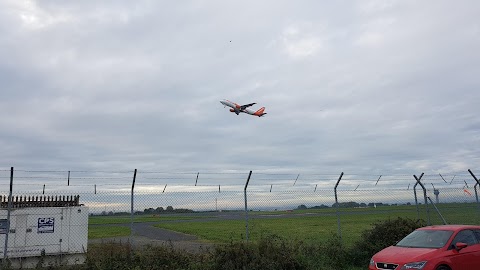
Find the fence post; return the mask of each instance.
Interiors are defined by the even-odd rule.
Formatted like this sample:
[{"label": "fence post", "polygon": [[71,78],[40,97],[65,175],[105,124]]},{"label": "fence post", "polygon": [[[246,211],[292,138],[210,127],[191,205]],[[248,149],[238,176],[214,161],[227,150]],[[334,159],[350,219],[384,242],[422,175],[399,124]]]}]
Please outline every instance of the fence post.
[{"label": "fence post", "polygon": [[337,192],[337,188],[342,178],[344,173],[342,171],[341,174],[335,186],[334,190],[335,196],[336,210],[337,218],[338,234],[340,238],[341,239],[342,239],[341,228],[340,220],[339,207]]},{"label": "fence post", "polygon": [[416,187],[418,184],[418,183],[417,181],[413,187],[415,202],[417,214],[417,220],[420,220],[419,210],[418,203],[417,195],[416,191]]},{"label": "fence post", "polygon": [[3,263],[7,264],[6,263],[8,247],[8,241],[10,230],[10,220],[12,204],[12,200],[13,182],[13,177],[14,167],[11,167],[10,180],[10,185],[8,201],[7,212],[7,222],[4,247],[4,252]]},{"label": "fence post", "polygon": [[480,212],[480,206],[478,196],[477,188],[478,184],[475,184],[474,188],[476,199],[476,201]]},{"label": "fence post", "polygon": [[434,202],[432,201],[430,197],[428,197],[428,199],[434,207],[434,208],[438,214],[440,216],[442,220],[444,225],[447,225],[447,223],[443,216],[439,210],[436,206]]},{"label": "fence post", "polygon": [[134,221],[134,189],[136,177],[137,171],[137,169],[135,169],[134,172],[132,184],[131,193],[131,221],[130,228],[131,226],[130,240],[131,245],[133,243],[134,229],[134,225],[133,227]]},{"label": "fence post", "polygon": [[298,179],[300,174],[298,174],[293,185],[294,187]]},{"label": "fence post", "polygon": [[379,181],[382,176],[383,175],[380,175],[376,182],[375,186],[377,186],[377,185]]},{"label": "fence post", "polygon": [[251,177],[252,171],[250,171],[244,188],[244,195],[245,209],[246,227],[246,239],[247,243],[249,239],[249,222],[248,215],[247,198],[247,188]]},{"label": "fence post", "polygon": [[474,187],[476,197],[476,201],[480,212],[480,205],[478,197],[477,188],[477,186],[480,186],[480,180],[478,180],[478,179],[469,168],[468,171],[474,179],[475,179],[476,183]]},{"label": "fence post", "polygon": [[445,183],[448,183],[440,173],[439,174],[439,175]]},{"label": "fence post", "polygon": [[427,219],[427,225],[431,225],[429,211],[428,202],[427,198],[426,189],[421,181],[420,181],[424,174],[423,172],[418,179],[416,175],[413,175],[417,182],[422,188],[424,193],[424,200],[426,209]]}]

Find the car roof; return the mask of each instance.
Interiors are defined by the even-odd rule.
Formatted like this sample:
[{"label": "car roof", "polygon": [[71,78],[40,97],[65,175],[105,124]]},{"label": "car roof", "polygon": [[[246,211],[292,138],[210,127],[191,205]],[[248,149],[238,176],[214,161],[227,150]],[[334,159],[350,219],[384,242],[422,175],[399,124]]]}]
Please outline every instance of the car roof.
[{"label": "car roof", "polygon": [[420,228],[417,230],[446,230],[457,231],[465,229],[479,229],[480,231],[480,226],[472,225],[432,225],[434,226],[429,226]]}]

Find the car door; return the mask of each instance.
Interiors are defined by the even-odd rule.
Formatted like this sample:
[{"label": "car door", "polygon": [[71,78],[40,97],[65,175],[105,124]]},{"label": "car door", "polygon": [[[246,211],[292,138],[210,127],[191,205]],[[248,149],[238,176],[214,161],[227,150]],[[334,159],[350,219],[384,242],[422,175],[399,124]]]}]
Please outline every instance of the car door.
[{"label": "car door", "polygon": [[[480,252],[480,245],[475,234],[472,230],[467,229],[459,232],[454,238],[450,245],[449,250],[452,252],[449,257],[452,262],[452,270],[473,270],[477,269],[480,264],[479,258]],[[465,243],[469,246],[458,251],[455,249],[455,245],[460,242]]]},{"label": "car door", "polygon": [[477,239],[477,243],[479,243],[475,245],[475,249],[474,254],[472,254],[473,259],[476,264],[476,265],[480,265],[480,229],[475,229],[477,230],[473,230],[474,233]]}]

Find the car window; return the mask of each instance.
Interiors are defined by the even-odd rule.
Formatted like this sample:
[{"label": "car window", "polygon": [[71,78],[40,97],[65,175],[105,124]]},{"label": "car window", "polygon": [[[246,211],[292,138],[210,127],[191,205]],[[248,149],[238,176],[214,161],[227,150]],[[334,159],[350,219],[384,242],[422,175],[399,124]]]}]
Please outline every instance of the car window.
[{"label": "car window", "polygon": [[452,247],[457,244],[455,243],[461,242],[466,243],[468,246],[473,245],[477,243],[477,240],[475,235],[472,230],[462,230],[457,234],[452,242]]},{"label": "car window", "polygon": [[474,230],[474,234],[475,234],[477,238],[477,242],[480,243],[480,230]]},{"label": "car window", "polygon": [[453,233],[453,231],[445,230],[415,230],[400,241],[395,245],[400,247],[421,248],[440,248],[446,245],[447,242]]}]

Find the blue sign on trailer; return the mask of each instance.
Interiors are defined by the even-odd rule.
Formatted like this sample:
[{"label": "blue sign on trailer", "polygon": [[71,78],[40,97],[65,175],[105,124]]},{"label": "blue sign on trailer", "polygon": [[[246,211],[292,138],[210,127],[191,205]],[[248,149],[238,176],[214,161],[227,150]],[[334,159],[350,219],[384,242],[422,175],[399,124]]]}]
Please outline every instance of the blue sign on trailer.
[{"label": "blue sign on trailer", "polygon": [[54,231],[54,227],[55,219],[52,217],[48,217],[50,218],[38,218],[38,228],[37,233],[53,233]]}]

